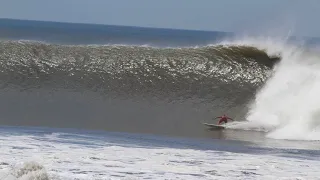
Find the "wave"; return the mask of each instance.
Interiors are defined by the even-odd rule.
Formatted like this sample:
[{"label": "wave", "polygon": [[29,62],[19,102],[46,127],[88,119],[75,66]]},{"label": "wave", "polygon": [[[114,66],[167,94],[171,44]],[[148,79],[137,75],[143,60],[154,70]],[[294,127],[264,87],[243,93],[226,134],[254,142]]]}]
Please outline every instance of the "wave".
[{"label": "wave", "polygon": [[200,121],[211,119],[212,114],[220,114],[225,112],[234,116],[244,116],[246,103],[251,99],[256,90],[267,80],[274,65],[280,60],[281,56],[278,52],[268,53],[266,49],[248,44],[222,43],[198,47],[163,48],[147,46],[117,45],[63,45],[29,41],[0,41],[0,124],[5,125],[63,127],[110,130],[115,131],[155,133],[170,135],[205,136]]},{"label": "wave", "polygon": [[[203,128],[198,122],[215,114],[226,113],[242,121],[229,127],[235,129],[266,131],[268,138],[304,140],[319,140],[318,100],[317,96],[319,72],[318,53],[297,44],[289,44],[284,41],[271,39],[247,38],[240,40],[225,41],[215,44],[198,47],[162,48],[147,46],[117,45],[62,45],[28,41],[0,41],[0,74],[1,96],[6,102],[2,104],[2,114],[6,120],[0,120],[2,124],[58,126],[78,127],[145,132],[170,134],[171,133],[189,134],[203,132]],[[17,112],[16,103],[27,99],[33,108],[20,108],[16,114],[9,114],[7,110]],[[53,100],[60,102],[53,105],[48,102]],[[45,99],[49,94],[55,98]],[[60,112],[55,114],[52,109]]]}]

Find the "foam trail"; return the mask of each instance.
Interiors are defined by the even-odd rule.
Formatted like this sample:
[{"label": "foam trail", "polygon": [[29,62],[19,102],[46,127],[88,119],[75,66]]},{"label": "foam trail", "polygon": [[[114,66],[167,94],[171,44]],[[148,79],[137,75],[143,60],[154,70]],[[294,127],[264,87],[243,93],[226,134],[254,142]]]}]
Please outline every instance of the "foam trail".
[{"label": "foam trail", "polygon": [[4,176],[0,176],[1,179],[6,180],[49,180],[48,174],[47,173],[44,167],[35,162],[26,162],[20,167],[14,167],[9,174],[5,174]]},{"label": "foam trail", "polygon": [[267,137],[278,139],[305,140],[320,140],[320,128],[319,130],[320,120],[320,66],[319,57],[303,49],[288,49],[282,48],[282,61],[274,70],[273,76],[269,79],[265,85],[257,94],[248,114],[247,119],[249,124],[256,124],[255,128],[264,127],[268,129]]}]

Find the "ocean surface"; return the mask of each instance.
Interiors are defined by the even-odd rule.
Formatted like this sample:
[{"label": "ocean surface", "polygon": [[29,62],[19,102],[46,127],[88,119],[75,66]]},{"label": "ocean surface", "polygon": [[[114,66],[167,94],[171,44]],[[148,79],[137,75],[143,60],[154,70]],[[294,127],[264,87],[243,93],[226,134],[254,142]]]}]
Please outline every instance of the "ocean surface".
[{"label": "ocean surface", "polygon": [[[144,28],[135,27],[44,22],[0,19],[0,180],[58,180],[153,179],[320,179],[319,167],[320,163],[320,55],[319,47],[320,39],[307,37],[290,37],[277,34],[271,35],[257,35],[200,31]],[[224,130],[207,129],[202,123],[217,123],[213,118],[225,114],[236,120],[227,124]]]}]

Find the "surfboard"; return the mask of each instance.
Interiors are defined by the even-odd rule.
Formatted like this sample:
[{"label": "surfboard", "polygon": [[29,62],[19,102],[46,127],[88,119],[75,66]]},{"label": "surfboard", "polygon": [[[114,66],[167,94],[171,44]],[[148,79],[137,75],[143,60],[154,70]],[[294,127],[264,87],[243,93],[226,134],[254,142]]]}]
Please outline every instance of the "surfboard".
[{"label": "surfboard", "polygon": [[225,126],[221,125],[214,124],[204,123],[203,124],[211,128],[221,129],[225,129]]}]

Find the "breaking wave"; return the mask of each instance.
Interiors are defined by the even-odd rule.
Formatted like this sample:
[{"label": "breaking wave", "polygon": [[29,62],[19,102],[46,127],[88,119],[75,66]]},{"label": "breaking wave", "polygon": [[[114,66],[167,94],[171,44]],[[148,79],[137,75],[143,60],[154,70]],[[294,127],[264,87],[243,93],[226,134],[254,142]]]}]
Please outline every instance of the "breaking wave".
[{"label": "breaking wave", "polygon": [[[1,41],[0,46],[0,79],[3,117],[2,124],[55,126],[62,127],[78,127],[158,133],[170,134],[179,132],[188,134],[203,131],[199,122],[215,114],[226,112],[242,122],[230,126],[230,128],[251,130],[266,131],[268,137],[282,139],[318,140],[319,116],[317,92],[319,72],[318,56],[314,51],[308,50],[303,46],[293,45],[286,42],[268,39],[247,38],[239,41],[226,41],[211,45],[198,47],[162,48],[143,46],[115,45],[60,45],[29,41]],[[27,102],[25,107],[17,108],[16,103]],[[50,112],[53,108],[59,112]],[[56,105],[53,101],[59,101]]]},{"label": "breaking wave", "polygon": [[281,55],[277,52],[269,53],[265,47],[259,47],[251,44],[221,43],[198,47],[162,48],[146,46],[116,45],[62,45],[31,41],[0,41],[0,48],[0,108],[1,117],[0,123],[4,125],[24,125],[58,127],[89,128],[120,131],[174,134],[203,134],[203,128],[199,122],[212,117],[212,115],[228,111],[228,114],[235,116],[244,116],[244,106],[256,91],[268,78],[273,67],[280,59]]}]

